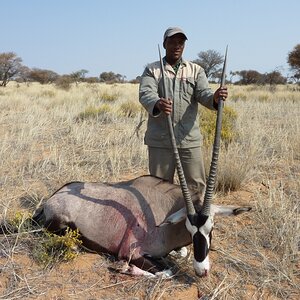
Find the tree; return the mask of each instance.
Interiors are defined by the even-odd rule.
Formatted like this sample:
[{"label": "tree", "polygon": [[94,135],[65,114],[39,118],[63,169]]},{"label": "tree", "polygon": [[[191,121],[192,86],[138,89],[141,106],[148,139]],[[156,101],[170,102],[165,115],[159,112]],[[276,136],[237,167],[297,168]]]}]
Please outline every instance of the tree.
[{"label": "tree", "polygon": [[99,77],[100,79],[100,81],[104,82],[115,83],[120,82],[124,82],[124,81],[126,77],[120,74],[116,74],[113,72],[102,72]]},{"label": "tree", "polygon": [[34,68],[29,72],[28,77],[28,79],[34,81],[36,81],[42,84],[46,84],[55,82],[58,79],[59,75],[53,71],[49,70]]},{"label": "tree", "polygon": [[229,82],[232,83],[233,79],[233,77],[239,75],[239,71],[230,71],[230,77]]},{"label": "tree", "polygon": [[71,87],[72,82],[74,82],[74,79],[69,75],[61,75],[56,78],[55,82],[54,82],[56,86],[60,88],[65,90],[69,90]]},{"label": "tree", "polygon": [[290,52],[289,52],[288,56],[288,60],[287,61],[290,66],[292,71],[294,71],[294,77],[297,81],[298,80],[300,79],[300,44],[299,44],[294,47],[294,49]]},{"label": "tree", "polygon": [[235,75],[237,75],[241,77],[241,79],[235,83],[245,85],[252,84],[262,84],[263,82],[263,74],[259,73],[258,71],[252,70],[243,70],[241,71],[237,71],[236,70]]},{"label": "tree", "polygon": [[287,78],[283,76],[282,75],[280,72],[275,70],[269,73],[264,74],[263,78],[264,84],[268,84],[272,85],[279,84],[285,84],[287,82]]},{"label": "tree", "polygon": [[263,85],[268,84],[273,85],[280,84],[284,84],[287,82],[287,78],[282,75],[278,70],[275,70],[269,73],[262,74],[255,70],[244,70],[240,71],[230,72],[231,76],[239,76],[241,80],[239,80],[234,83],[239,84],[245,85],[252,84],[258,84]]},{"label": "tree", "polygon": [[29,77],[31,70],[29,67],[23,65],[20,69],[20,70],[15,80],[15,81],[20,82],[26,82],[30,81]]},{"label": "tree", "polygon": [[13,52],[7,52],[5,53],[0,53],[0,86],[6,86],[8,82],[20,73],[23,67],[21,63],[22,59],[19,57]]},{"label": "tree", "polygon": [[99,78],[97,77],[86,77],[84,81],[88,83],[98,83],[99,82]]},{"label": "tree", "polygon": [[81,69],[81,70],[74,72],[70,74],[70,77],[76,82],[84,81],[85,79],[86,74],[90,71],[83,69]]},{"label": "tree", "polygon": [[219,75],[222,69],[220,67],[224,60],[223,56],[218,52],[214,50],[206,50],[208,51],[203,51],[199,53],[198,54],[198,59],[194,60],[193,62],[199,65],[203,68],[208,79],[217,78],[219,78]]}]

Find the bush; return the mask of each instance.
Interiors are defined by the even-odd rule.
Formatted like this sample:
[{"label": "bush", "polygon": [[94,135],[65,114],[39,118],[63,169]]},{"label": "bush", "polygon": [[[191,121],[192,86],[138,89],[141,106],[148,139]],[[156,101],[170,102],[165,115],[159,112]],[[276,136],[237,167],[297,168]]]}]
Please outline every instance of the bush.
[{"label": "bush", "polygon": [[64,76],[60,76],[55,82],[55,85],[59,88],[63,89],[64,90],[69,90],[71,87],[72,82],[73,84],[73,80],[70,76],[66,75],[62,75]]},{"label": "bush", "polygon": [[35,68],[31,70],[30,70],[28,75],[28,79],[32,81],[38,82],[42,84],[47,84],[55,82],[58,78],[59,80],[59,76],[56,72],[49,70]]},{"label": "bush", "polygon": [[77,120],[81,120],[92,119],[97,119],[101,117],[107,118],[107,114],[111,111],[111,106],[107,104],[103,104],[98,107],[95,107],[91,106],[85,109],[86,110],[82,112],[78,115]]},{"label": "bush", "polygon": [[137,102],[132,101],[128,101],[123,103],[122,103],[119,109],[120,115],[123,116],[130,118],[134,118],[135,117],[139,114],[142,109],[140,104]]},{"label": "bush", "polygon": [[[199,120],[200,129],[203,136],[204,145],[208,146],[213,144],[215,134],[216,120],[216,112],[215,112],[204,107],[201,107],[200,115]],[[221,138],[223,142],[227,145],[237,136],[236,125],[237,114],[235,110],[231,107],[225,106],[223,112],[222,123]]]},{"label": "bush", "polygon": [[3,224],[1,224],[1,230],[3,230],[8,233],[14,233],[16,232],[21,233],[29,231],[32,227],[32,214],[28,212],[24,211],[16,211],[14,215],[10,217],[7,221],[8,222],[3,222]]},{"label": "bush", "polygon": [[74,230],[67,228],[65,235],[61,236],[45,231],[41,241],[37,244],[33,251],[33,256],[35,260],[46,268],[51,267],[56,263],[65,261],[69,261],[75,258],[78,254],[77,247],[83,243],[79,240],[80,236],[78,229]]},{"label": "bush", "polygon": [[114,93],[102,92],[100,96],[101,100],[104,101],[112,102],[117,100],[119,97],[119,93],[115,92]]}]

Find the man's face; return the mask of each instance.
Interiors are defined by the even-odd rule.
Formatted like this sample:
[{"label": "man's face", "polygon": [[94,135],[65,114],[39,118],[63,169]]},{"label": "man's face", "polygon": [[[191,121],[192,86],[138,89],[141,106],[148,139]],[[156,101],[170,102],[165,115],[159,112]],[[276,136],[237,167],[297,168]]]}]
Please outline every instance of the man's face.
[{"label": "man's face", "polygon": [[185,36],[180,33],[178,33],[166,39],[164,46],[166,50],[166,53],[167,61],[173,63],[177,62],[182,56],[185,44]]}]

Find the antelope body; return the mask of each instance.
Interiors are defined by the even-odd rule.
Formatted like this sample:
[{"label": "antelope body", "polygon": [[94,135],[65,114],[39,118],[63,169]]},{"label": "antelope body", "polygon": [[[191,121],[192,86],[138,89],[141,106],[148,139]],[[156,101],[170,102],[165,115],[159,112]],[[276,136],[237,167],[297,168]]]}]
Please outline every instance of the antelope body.
[{"label": "antelope body", "polygon": [[[142,176],[132,180],[114,184],[104,183],[92,183],[76,182],[68,183],[52,195],[43,206],[42,211],[46,227],[52,231],[57,231],[67,227],[78,228],[85,246],[90,249],[99,252],[107,252],[127,261],[140,268],[147,269],[154,266],[150,259],[163,257],[173,250],[187,245],[192,242],[192,237],[185,224],[185,205],[180,186],[175,185],[158,178],[150,176]],[[224,208],[213,205],[212,212],[231,214],[235,214],[240,209]],[[200,204],[197,194],[192,194],[192,202]],[[140,270],[131,268],[129,272]],[[163,223],[165,226],[157,226]]]}]

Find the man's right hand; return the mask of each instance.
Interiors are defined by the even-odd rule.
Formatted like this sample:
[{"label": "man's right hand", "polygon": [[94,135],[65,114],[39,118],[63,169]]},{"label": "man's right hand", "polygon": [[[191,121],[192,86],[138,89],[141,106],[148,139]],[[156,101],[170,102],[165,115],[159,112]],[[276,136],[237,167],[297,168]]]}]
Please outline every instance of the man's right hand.
[{"label": "man's right hand", "polygon": [[159,110],[164,112],[166,115],[170,115],[172,112],[172,100],[170,98],[166,99],[164,98],[160,98],[156,103],[155,105],[158,110],[159,108]]}]

